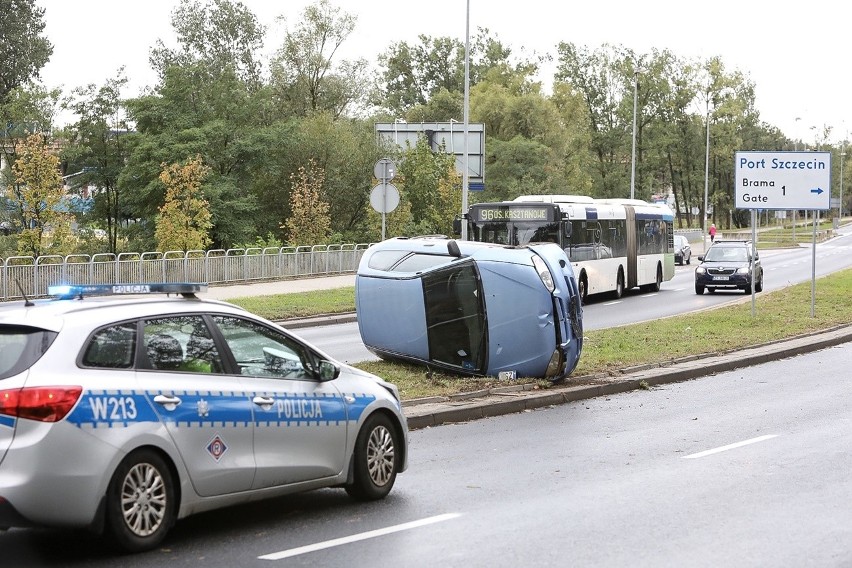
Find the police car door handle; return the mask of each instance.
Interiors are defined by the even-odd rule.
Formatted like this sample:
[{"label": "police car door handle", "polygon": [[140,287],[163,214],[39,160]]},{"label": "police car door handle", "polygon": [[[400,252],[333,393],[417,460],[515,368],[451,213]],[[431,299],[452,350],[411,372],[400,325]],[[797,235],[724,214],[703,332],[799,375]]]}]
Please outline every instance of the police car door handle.
[{"label": "police car door handle", "polygon": [[174,396],[158,395],[154,397],[154,402],[155,402],[161,405],[167,410],[173,410],[181,404],[181,398]]},{"label": "police car door handle", "polygon": [[252,400],[253,403],[259,406],[264,407],[267,409],[273,405],[275,400],[274,398],[259,396],[255,396]]}]

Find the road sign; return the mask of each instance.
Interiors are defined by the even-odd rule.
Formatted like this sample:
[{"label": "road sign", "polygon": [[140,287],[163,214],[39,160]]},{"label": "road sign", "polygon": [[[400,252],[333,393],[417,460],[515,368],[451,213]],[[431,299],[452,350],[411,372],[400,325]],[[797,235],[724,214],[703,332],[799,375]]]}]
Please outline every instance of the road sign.
[{"label": "road sign", "polygon": [[398,190],[393,184],[378,184],[372,190],[370,196],[370,202],[372,207],[379,213],[389,213],[393,211],[398,207],[400,200],[400,195]]},{"label": "road sign", "polygon": [[396,167],[393,161],[386,158],[384,158],[377,161],[374,166],[374,174],[376,178],[381,181],[389,181],[394,178],[396,169]]},{"label": "road sign", "polygon": [[830,210],[831,184],[831,152],[735,152],[735,208],[743,209]]}]

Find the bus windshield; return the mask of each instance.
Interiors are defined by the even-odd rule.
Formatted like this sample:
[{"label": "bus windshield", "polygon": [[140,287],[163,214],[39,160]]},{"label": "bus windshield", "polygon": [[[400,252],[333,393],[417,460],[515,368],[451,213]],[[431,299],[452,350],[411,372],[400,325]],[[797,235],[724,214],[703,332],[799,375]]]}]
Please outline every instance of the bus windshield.
[{"label": "bus windshield", "polygon": [[551,242],[559,244],[559,223],[548,223],[504,222],[485,223],[475,224],[472,240],[502,244],[521,246],[536,242]]}]

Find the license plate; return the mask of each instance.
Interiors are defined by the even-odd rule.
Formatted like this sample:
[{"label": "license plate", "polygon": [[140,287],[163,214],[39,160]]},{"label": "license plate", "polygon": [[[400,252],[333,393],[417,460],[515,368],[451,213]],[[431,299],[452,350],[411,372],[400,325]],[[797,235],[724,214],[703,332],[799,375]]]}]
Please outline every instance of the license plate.
[{"label": "license plate", "polygon": [[729,276],[714,276],[713,279],[715,281],[727,281],[729,280]]}]

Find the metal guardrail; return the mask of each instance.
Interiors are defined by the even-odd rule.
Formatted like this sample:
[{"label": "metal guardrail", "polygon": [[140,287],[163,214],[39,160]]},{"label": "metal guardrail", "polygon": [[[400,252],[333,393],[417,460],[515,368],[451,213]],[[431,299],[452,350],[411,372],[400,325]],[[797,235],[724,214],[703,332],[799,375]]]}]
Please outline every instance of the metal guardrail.
[{"label": "metal guardrail", "polygon": [[56,256],[13,256],[0,260],[0,301],[45,296],[48,286],[59,284],[98,284],[154,282],[182,282],[233,283],[348,273],[355,273],[364,251],[371,245],[364,243],[284,247],[179,251],[133,253]]}]

